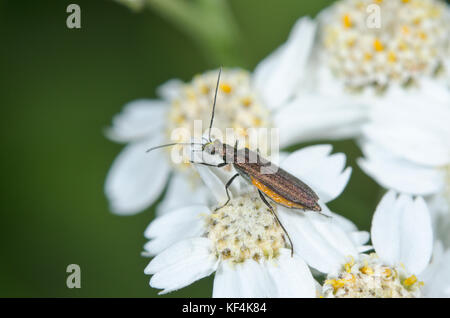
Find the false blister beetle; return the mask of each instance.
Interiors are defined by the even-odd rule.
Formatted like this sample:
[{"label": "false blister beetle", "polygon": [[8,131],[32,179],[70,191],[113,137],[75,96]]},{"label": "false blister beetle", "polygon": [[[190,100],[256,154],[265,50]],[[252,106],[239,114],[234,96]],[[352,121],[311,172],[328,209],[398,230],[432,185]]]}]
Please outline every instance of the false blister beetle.
[{"label": "false blister beetle", "polygon": [[[201,144],[203,151],[210,155],[218,155],[222,158],[223,162],[216,164],[212,164],[204,162],[197,162],[191,161],[191,163],[220,168],[230,164],[234,167],[237,173],[229,179],[225,186],[227,197],[227,201],[222,205],[216,208],[216,210],[222,208],[228,204],[231,199],[229,189],[233,181],[239,176],[243,177],[247,181],[256,188],[261,199],[271,212],[277,222],[286,234],[289,240],[291,247],[291,255],[293,255],[293,244],[288,233],[280,221],[272,205],[268,202],[267,198],[277,204],[281,205],[290,209],[307,210],[319,212],[322,210],[318,203],[319,199],[318,195],[306,184],[296,177],[261,156],[258,152],[254,152],[246,148],[242,148],[238,149],[237,141],[234,146],[222,143],[219,139],[212,140],[211,135],[211,130],[213,123],[218,90],[222,68],[220,68],[216,85],[208,138],[205,143]],[[176,145],[193,145],[199,143],[171,143],[154,147],[147,150],[147,152],[160,148]]]}]

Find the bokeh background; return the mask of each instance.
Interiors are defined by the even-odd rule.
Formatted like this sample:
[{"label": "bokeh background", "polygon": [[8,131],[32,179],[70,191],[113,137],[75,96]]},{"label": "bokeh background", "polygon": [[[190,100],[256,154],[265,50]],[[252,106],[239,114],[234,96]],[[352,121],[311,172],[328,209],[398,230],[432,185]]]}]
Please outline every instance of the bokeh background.
[{"label": "bokeh background", "polygon": [[[145,240],[142,233],[155,214],[152,208],[134,216],[122,217],[110,213],[103,191],[104,179],[112,162],[123,146],[107,141],[102,132],[125,103],[137,98],[154,98],[156,86],[172,78],[188,80],[195,74],[218,66],[195,41],[164,17],[148,8],[138,13],[113,1],[58,1],[0,1],[0,46],[1,164],[0,297],[154,297],[158,292],[148,286],[149,278],[142,273],[149,260],[140,256]],[[235,65],[252,70],[260,60],[285,41],[294,22],[301,15],[313,16],[332,1],[264,0],[229,0],[229,5],[235,17],[241,42],[236,53],[244,57]],[[341,197],[330,204],[333,210],[350,218],[363,230],[369,230],[371,216],[381,194],[379,187],[360,171],[354,160],[361,154],[352,141],[333,142],[334,150],[347,153],[353,172],[349,185]],[[212,288],[211,276],[166,297],[210,297]],[[67,29],[66,24],[66,6],[75,2],[81,6],[81,29]],[[66,266],[73,263],[81,265],[81,289],[66,288]]]}]

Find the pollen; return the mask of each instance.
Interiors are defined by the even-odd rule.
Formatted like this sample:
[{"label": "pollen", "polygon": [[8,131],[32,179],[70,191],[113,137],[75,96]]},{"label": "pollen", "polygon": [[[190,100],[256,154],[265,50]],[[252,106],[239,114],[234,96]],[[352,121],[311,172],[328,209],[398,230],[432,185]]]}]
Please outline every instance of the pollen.
[{"label": "pollen", "polygon": [[403,283],[404,283],[405,286],[409,287],[415,284],[416,282],[417,284],[417,277],[415,275],[411,275],[411,276],[405,279]]},{"label": "pollen", "polygon": [[394,52],[389,52],[388,57],[389,62],[393,63],[397,60],[396,55]]},{"label": "pollen", "polygon": [[416,276],[410,275],[401,267],[393,267],[385,264],[378,258],[377,254],[372,254],[368,255],[362,254],[359,259],[346,263],[343,267],[343,271],[335,274],[329,275],[325,281],[322,290],[323,297],[332,298],[407,298],[420,297],[421,293],[420,289],[423,284],[417,281]]},{"label": "pollen", "polygon": [[220,83],[220,88],[223,92],[228,94],[231,93],[232,89],[232,88],[229,84],[225,83],[221,84]]},{"label": "pollen", "polygon": [[[254,137],[247,133],[250,128],[257,127],[272,128],[272,122],[270,112],[262,100],[259,93],[253,88],[249,72],[239,69],[229,69],[223,68],[221,76],[221,81],[218,93],[218,102],[215,113],[214,127],[222,132],[222,136],[213,136],[234,145],[234,140],[239,138],[239,147],[252,145],[252,150],[260,149],[261,153],[268,154],[268,142],[262,134],[258,135],[257,144],[248,142]],[[189,142],[192,136],[200,136],[205,132],[194,130],[194,122],[199,119],[202,123],[202,130],[208,127],[210,119],[217,80],[218,70],[213,70],[204,73],[195,75],[191,81],[179,85],[173,93],[169,101],[171,105],[168,112],[166,131],[166,140],[173,140],[172,132],[176,130],[190,132],[180,136],[177,142]],[[193,185],[201,183],[194,169],[188,169],[191,164],[185,165],[174,164],[173,168],[191,177]],[[226,130],[229,126],[236,129],[234,136],[229,136]],[[173,148],[169,149],[166,154],[170,155]],[[243,135],[238,133],[242,131],[246,133]],[[184,161],[189,163],[187,156]]]},{"label": "pollen", "polygon": [[345,264],[344,265],[345,271],[348,273],[350,273],[353,265],[354,265],[355,262],[353,257],[352,256],[348,256],[351,258],[350,262],[349,262]]},{"label": "pollen", "polygon": [[346,28],[350,28],[352,25],[352,23],[349,15],[347,14],[345,14],[342,19],[343,23]]},{"label": "pollen", "polygon": [[254,118],[254,122],[253,120],[254,126],[258,127],[261,126],[262,122],[259,118]]},{"label": "pollen", "polygon": [[[233,199],[225,206],[206,217],[206,235],[213,243],[213,249],[217,257],[223,260],[227,260],[233,263],[241,263],[251,259],[258,261],[276,259],[280,254],[280,248],[289,248],[284,237],[284,233],[273,216],[270,210],[261,200],[257,193],[252,192]],[[276,206],[273,207],[276,212]]]},{"label": "pollen", "polygon": [[208,94],[210,92],[210,88],[206,85],[201,85],[200,88],[202,94]]},{"label": "pollen", "polygon": [[379,52],[384,50],[384,46],[383,45],[379,39],[375,39],[373,43],[374,50]]},{"label": "pollen", "polygon": [[392,270],[390,268],[386,268],[383,273],[388,279],[392,274]]},{"label": "pollen", "polygon": [[360,270],[360,272],[366,275],[372,275],[374,274],[374,270],[371,267],[367,266],[363,266]]},{"label": "pollen", "polygon": [[344,279],[330,279],[325,281],[325,284],[328,284],[332,286],[335,292],[339,289],[345,286],[346,282]]},{"label": "pollen", "polygon": [[425,32],[421,31],[418,33],[418,35],[422,40],[426,40],[427,38],[427,34]]},{"label": "pollen", "polygon": [[417,84],[424,76],[433,77],[440,76],[439,70],[446,74],[450,72],[446,67],[446,60],[449,56],[450,44],[450,12],[448,6],[445,2],[436,0],[400,0],[378,1],[380,20],[374,22],[374,26],[369,26],[368,12],[366,10],[373,0],[339,0],[330,9],[326,19],[322,23],[321,41],[323,49],[321,57],[334,75],[343,80],[347,87],[354,88],[358,91],[367,87],[384,88],[388,85],[398,83],[402,85],[411,84]]},{"label": "pollen", "polygon": [[252,103],[252,99],[250,97],[246,97],[242,99],[242,105],[246,107],[249,107]]}]

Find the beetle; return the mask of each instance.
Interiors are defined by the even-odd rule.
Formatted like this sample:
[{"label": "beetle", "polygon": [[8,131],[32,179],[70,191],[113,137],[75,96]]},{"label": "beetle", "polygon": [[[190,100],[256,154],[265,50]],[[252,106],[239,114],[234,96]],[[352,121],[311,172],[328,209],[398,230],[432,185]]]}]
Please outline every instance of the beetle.
[{"label": "beetle", "polygon": [[[268,198],[275,203],[291,209],[316,211],[320,213],[322,209],[318,203],[319,199],[318,195],[306,184],[296,177],[261,156],[259,152],[254,152],[247,148],[239,148],[237,143],[233,146],[223,143],[219,139],[212,140],[211,135],[211,130],[213,123],[218,90],[222,68],[220,68],[216,85],[208,138],[206,143],[201,143],[203,151],[211,155],[219,155],[224,161],[216,165],[203,162],[197,162],[191,161],[191,163],[220,168],[230,164],[234,167],[237,173],[229,179],[225,186],[227,197],[227,201],[222,205],[215,208],[217,210],[227,205],[231,199],[229,192],[229,188],[234,180],[239,176],[243,177],[247,181],[256,188],[262,201],[269,209],[279,225],[286,234],[289,240],[291,247],[291,255],[293,255],[293,243],[288,233],[280,221],[272,206],[267,199]],[[147,150],[147,152],[164,147],[176,145],[191,145],[200,143],[171,143],[154,147]],[[264,173],[261,171],[265,169]]]}]

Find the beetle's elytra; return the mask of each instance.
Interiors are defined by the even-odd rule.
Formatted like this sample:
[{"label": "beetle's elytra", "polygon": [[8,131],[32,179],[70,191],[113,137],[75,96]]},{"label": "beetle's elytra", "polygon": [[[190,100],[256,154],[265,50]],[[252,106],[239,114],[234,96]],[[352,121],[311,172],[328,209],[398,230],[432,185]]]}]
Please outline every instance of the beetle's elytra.
[{"label": "beetle's elytra", "polygon": [[[318,202],[319,198],[315,192],[307,185],[299,179],[265,159],[258,154],[246,148],[238,149],[237,144],[234,146],[224,144],[218,140],[211,140],[211,130],[213,123],[218,90],[220,80],[221,70],[220,69],[216,86],[211,119],[209,129],[209,137],[207,142],[202,144],[202,150],[209,154],[213,155],[217,154],[221,156],[224,162],[217,165],[213,165],[202,162],[191,162],[195,163],[219,168],[232,163],[237,173],[226,183],[225,188],[228,199],[225,204],[215,209],[219,209],[227,205],[231,198],[228,189],[235,178],[241,176],[256,188],[262,200],[270,210],[280,226],[286,234],[289,240],[291,248],[291,255],[293,255],[293,245],[288,233],[280,221],[272,206],[266,199],[266,196],[275,203],[291,209],[308,210],[320,212],[321,208]],[[180,144],[190,145],[194,143],[172,143],[151,148],[146,152],[159,148]],[[264,167],[264,173],[262,173]]]}]

